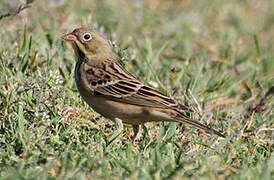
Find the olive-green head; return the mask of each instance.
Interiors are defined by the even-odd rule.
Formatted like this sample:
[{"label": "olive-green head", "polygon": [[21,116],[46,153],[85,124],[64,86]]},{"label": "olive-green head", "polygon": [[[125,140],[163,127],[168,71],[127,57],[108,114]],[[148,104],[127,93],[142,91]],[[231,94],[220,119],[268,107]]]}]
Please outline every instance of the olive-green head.
[{"label": "olive-green head", "polygon": [[78,28],[67,34],[62,37],[65,41],[71,42],[76,56],[77,56],[78,60],[87,61],[91,60],[98,61],[104,60],[104,59],[113,57],[112,56],[112,48],[108,42],[101,34],[96,31],[95,31],[90,28]]}]

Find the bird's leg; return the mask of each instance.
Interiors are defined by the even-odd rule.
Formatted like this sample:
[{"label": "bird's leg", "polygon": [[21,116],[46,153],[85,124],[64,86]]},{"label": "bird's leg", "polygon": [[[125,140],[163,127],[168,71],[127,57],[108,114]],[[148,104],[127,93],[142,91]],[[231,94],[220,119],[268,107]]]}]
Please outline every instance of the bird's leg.
[{"label": "bird's leg", "polygon": [[139,125],[133,125],[133,130],[134,134],[132,138],[132,143],[136,142],[135,141],[135,139],[138,134],[139,129]]},{"label": "bird's leg", "polygon": [[120,132],[123,130],[123,123],[121,119],[117,118],[113,119],[115,120],[115,125],[117,130]]},{"label": "bird's leg", "polygon": [[144,132],[143,133],[143,141],[145,139],[147,135],[149,136],[148,130],[144,124],[142,124],[142,128]]},{"label": "bird's leg", "polygon": [[116,139],[122,134],[123,130],[123,125],[122,120],[118,118],[114,118],[115,128],[116,126],[117,131],[113,134],[112,135],[110,139],[110,142],[116,141],[114,140]]}]

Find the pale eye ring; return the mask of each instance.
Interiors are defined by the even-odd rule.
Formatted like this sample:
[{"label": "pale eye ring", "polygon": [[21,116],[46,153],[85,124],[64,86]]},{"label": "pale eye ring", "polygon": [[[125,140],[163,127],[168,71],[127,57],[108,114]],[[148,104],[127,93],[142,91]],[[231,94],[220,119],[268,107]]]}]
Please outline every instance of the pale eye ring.
[{"label": "pale eye ring", "polygon": [[88,41],[92,39],[92,37],[90,33],[85,33],[83,36],[83,40],[86,41]]}]

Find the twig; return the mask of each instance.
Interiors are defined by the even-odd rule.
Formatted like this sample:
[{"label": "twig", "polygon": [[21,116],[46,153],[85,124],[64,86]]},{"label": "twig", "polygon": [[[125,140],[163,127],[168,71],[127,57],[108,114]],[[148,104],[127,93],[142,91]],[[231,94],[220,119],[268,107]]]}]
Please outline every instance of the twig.
[{"label": "twig", "polygon": [[24,4],[19,5],[19,7],[13,12],[9,12],[5,14],[1,14],[0,16],[0,20],[2,20],[2,19],[10,16],[14,16],[18,14],[24,10],[31,7],[31,3],[35,2],[33,1],[35,0],[26,0],[28,1]]},{"label": "twig", "polygon": [[262,112],[266,110],[267,106],[267,100],[269,99],[270,95],[273,95],[274,93],[274,86],[272,86],[267,92],[265,95],[256,106],[252,109],[251,108],[252,113],[253,111],[261,113]]},{"label": "twig", "polygon": [[248,131],[250,129],[252,124],[254,120],[254,117],[255,111],[253,111],[251,116],[250,119],[251,120],[248,120],[244,126],[243,130],[246,131]]},{"label": "twig", "polygon": [[260,132],[265,131],[274,131],[274,128],[260,128],[257,132],[257,136]]}]

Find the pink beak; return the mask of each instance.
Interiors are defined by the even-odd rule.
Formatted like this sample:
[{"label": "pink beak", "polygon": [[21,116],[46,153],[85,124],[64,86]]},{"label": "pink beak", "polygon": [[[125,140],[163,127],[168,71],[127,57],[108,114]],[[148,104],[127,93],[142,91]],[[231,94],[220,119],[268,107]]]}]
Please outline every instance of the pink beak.
[{"label": "pink beak", "polygon": [[66,42],[67,41],[73,42],[77,40],[76,36],[70,33],[68,34],[66,34],[62,36],[62,40],[63,38]]}]

